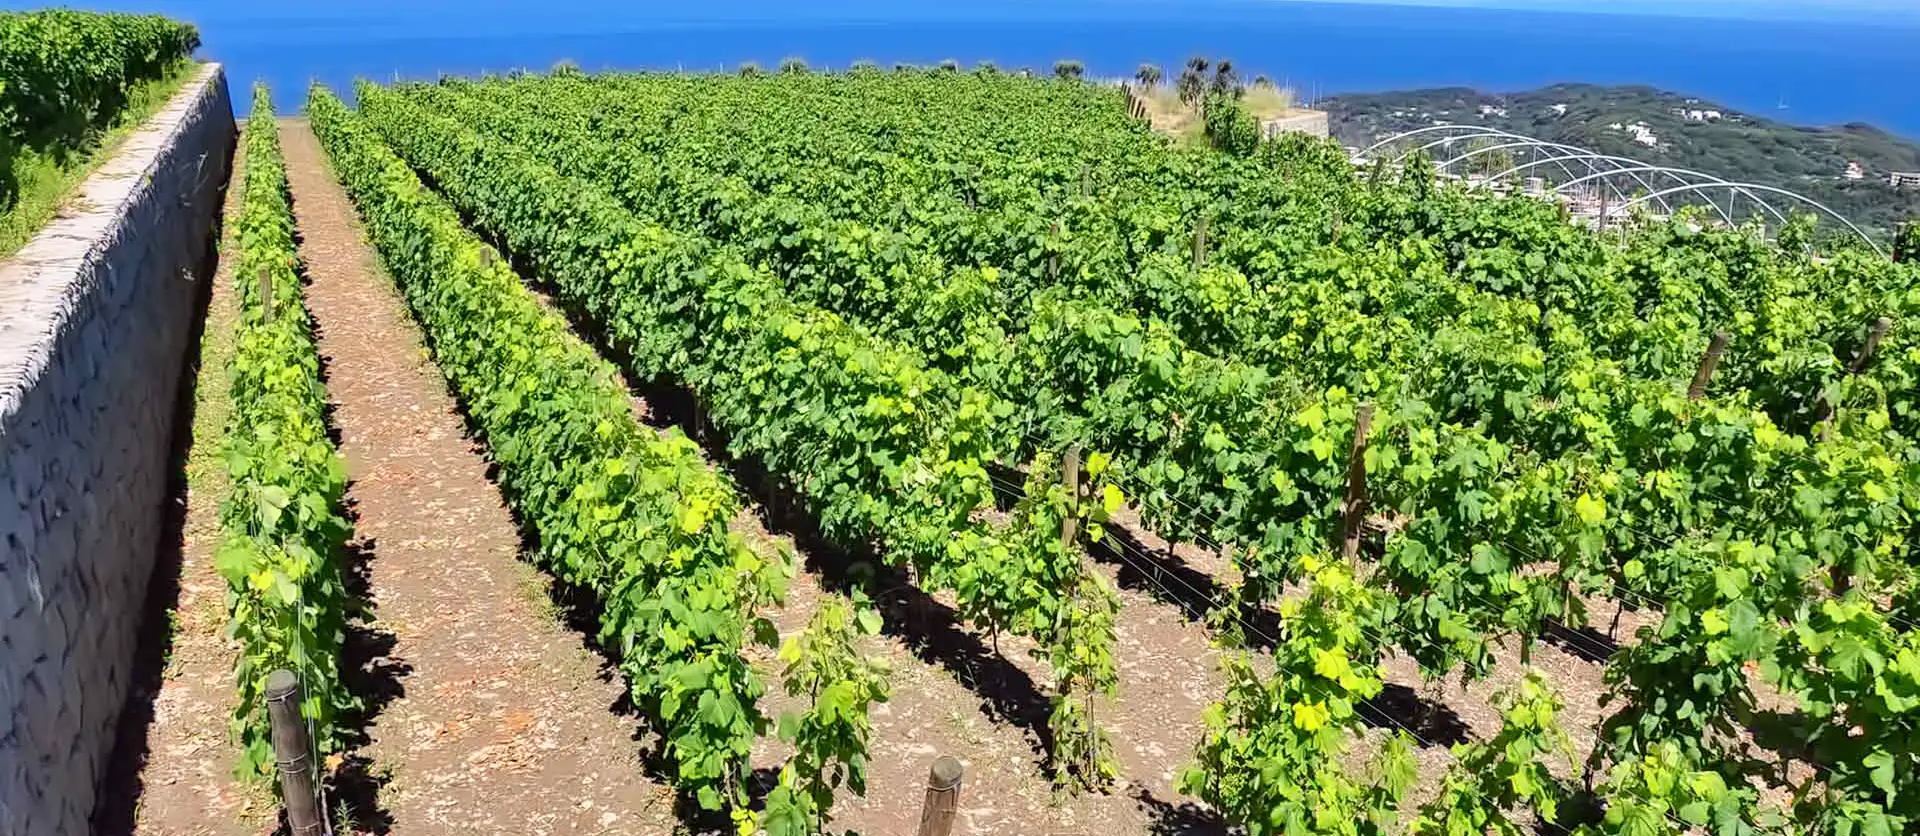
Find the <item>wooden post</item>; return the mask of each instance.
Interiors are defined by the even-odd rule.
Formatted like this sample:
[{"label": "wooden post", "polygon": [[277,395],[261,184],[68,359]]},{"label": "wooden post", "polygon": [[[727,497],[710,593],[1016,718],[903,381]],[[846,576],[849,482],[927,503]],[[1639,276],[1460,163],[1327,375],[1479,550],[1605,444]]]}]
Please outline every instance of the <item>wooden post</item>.
[{"label": "wooden post", "polygon": [[963,768],[959,761],[949,756],[942,756],[935,760],[931,767],[917,836],[949,836],[957,810],[963,775]]},{"label": "wooden post", "polygon": [[[1871,361],[1879,344],[1891,327],[1891,320],[1884,316],[1875,320],[1870,329],[1866,340],[1847,370],[1847,375],[1859,375]],[[1835,386],[1823,388],[1817,402],[1816,413],[1820,428],[1820,439],[1824,441],[1830,438],[1837,411],[1833,401],[1838,381]]]},{"label": "wooden post", "polygon": [[[1048,263],[1048,275],[1049,281],[1057,281],[1059,269],[1059,255],[1057,251],[1049,256]],[[1051,224],[1051,236],[1057,239],[1060,233],[1060,223],[1056,221]]]},{"label": "wooden post", "polygon": [[1061,542],[1063,551],[1070,551],[1077,536],[1078,511],[1077,507],[1080,496],[1080,479],[1081,451],[1078,444],[1069,449],[1064,461],[1063,481],[1070,496],[1074,499],[1075,507],[1062,519]]},{"label": "wooden post", "polygon": [[1195,227],[1192,240],[1192,252],[1193,266],[1196,271],[1205,265],[1207,240],[1207,218],[1203,214],[1198,220]]},{"label": "wooden post", "polygon": [[263,321],[270,324],[274,319],[274,306],[272,296],[272,284],[269,271],[263,269],[258,272],[258,291],[263,313]]},{"label": "wooden post", "polygon": [[1889,331],[1892,323],[1890,318],[1884,316],[1877,319],[1870,328],[1867,338],[1855,360],[1849,369],[1849,374],[1856,375],[1860,374],[1871,361],[1881,341]]},{"label": "wooden post", "polygon": [[1343,501],[1343,556],[1349,560],[1357,557],[1367,502],[1365,454],[1374,411],[1372,403],[1363,403],[1356,408],[1356,425],[1351,447],[1346,495]]},{"label": "wooden post", "polygon": [[307,728],[300,709],[301,697],[297,678],[290,670],[280,669],[270,675],[265,695],[270,723],[270,737],[279,769],[282,796],[290,832],[295,836],[320,836],[324,830],[315,787],[315,770]]},{"label": "wooden post", "polygon": [[1697,400],[1703,397],[1713,375],[1730,339],[1729,333],[1723,329],[1715,332],[1708,348],[1700,363],[1697,373],[1687,392],[1688,400]]}]

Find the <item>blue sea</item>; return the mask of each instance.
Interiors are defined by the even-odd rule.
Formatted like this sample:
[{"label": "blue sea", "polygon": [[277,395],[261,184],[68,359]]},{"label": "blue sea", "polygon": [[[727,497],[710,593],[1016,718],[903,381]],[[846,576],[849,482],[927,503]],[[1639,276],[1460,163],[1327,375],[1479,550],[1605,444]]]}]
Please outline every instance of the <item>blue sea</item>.
[{"label": "blue sea", "polygon": [[1095,76],[1127,76],[1142,62],[1158,63],[1172,75],[1190,55],[1232,58],[1246,79],[1262,73],[1293,87],[1300,97],[1460,84],[1496,93],[1567,81],[1650,85],[1711,99],[1740,110],[1813,126],[1863,121],[1910,137],[1920,137],[1920,14],[1851,15],[1833,20],[1753,20],[1252,0],[955,0],[949,3],[864,0],[710,2],[665,4],[608,0],[321,0],[296,4],[261,0],[176,0],[98,5],[170,13],[201,25],[205,56],[226,62],[234,81],[267,80],[283,113],[295,109],[313,79],[347,92],[356,77],[390,80],[549,67],[563,59],[589,68],[724,69],[750,60],[769,68],[791,55],[818,67],[843,68],[856,59],[930,64],[948,58],[1047,71],[1058,58],[1080,59]]}]

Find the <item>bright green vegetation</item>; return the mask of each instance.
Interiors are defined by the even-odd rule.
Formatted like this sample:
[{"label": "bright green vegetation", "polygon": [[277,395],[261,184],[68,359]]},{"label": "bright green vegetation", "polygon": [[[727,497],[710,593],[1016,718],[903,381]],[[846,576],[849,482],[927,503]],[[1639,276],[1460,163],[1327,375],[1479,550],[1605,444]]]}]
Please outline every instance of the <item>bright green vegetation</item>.
[{"label": "bright green vegetation", "polygon": [[[1648,88],[1563,84],[1524,92],[1492,94],[1459,87],[1337,96],[1324,102],[1335,138],[1361,149],[1393,133],[1443,122],[1481,125],[1622,156],[1800,192],[1828,205],[1876,235],[1889,235],[1897,222],[1920,214],[1920,188],[1890,186],[1889,173],[1920,171],[1920,144],[1862,123],[1820,128],[1793,125],[1678,94]],[[1611,126],[1644,123],[1660,142],[1655,148],[1636,143],[1631,134]],[[1842,177],[1849,161],[1861,164],[1866,176],[1857,182]],[[1505,114],[1480,114],[1483,104],[1505,109]],[[1706,120],[1705,111],[1719,111],[1720,119]],[[1688,120],[1691,111],[1701,111],[1702,119]]]},{"label": "bright green vegetation", "polygon": [[[1101,787],[1110,775],[1094,697],[1112,691],[1112,596],[1081,567],[1084,542],[1060,537],[1063,518],[1100,540],[1099,522],[1131,495],[1156,534],[1229,552],[1245,581],[1214,613],[1221,639],[1270,645],[1273,667],[1237,659],[1181,785],[1254,833],[1397,833],[1413,767],[1404,741],[1363,743],[1361,701],[1379,693],[1382,656],[1407,654],[1431,677],[1488,674],[1500,642],[1530,646],[1552,620],[1582,627],[1589,596],[1656,612],[1658,622],[1607,661],[1608,705],[1585,781],[1545,766],[1566,753],[1550,683],[1534,678],[1501,700],[1502,730],[1465,748],[1413,825],[1422,832],[1469,832],[1531,813],[1581,833],[1745,832],[1896,833],[1920,816],[1920,640],[1912,634],[1920,537],[1919,271],[1857,250],[1813,253],[1799,224],[1776,246],[1751,229],[1693,231],[1683,220],[1600,236],[1561,221],[1552,205],[1438,184],[1425,164],[1355,172],[1336,145],[1296,138],[1226,151],[1172,145],[1127,116],[1118,90],[982,73],[861,71],[836,76],[555,75],[358,91],[365,123],[606,336],[638,376],[676,380],[701,398],[736,454],[757,458],[801,496],[829,536],[914,566],[922,583],[955,590],[969,618],[1039,639],[1055,675],[1054,759],[1068,787]],[[1363,465],[1375,524],[1342,553],[1349,445],[1366,406],[1374,418]],[[994,463],[1027,465],[1010,520],[989,523]],[[1055,452],[1086,448],[1097,502],[1059,486]],[[1731,343],[1701,398],[1686,391],[1716,330]],[[1268,636],[1237,617],[1249,607],[1277,607],[1279,632]],[[1892,325],[1869,359],[1862,348],[1880,317]],[[1757,707],[1774,690],[1790,705]]]},{"label": "bright green vegetation", "polygon": [[[672,783],[707,810],[729,809],[750,826],[745,783],[753,741],[775,731],[758,703],[766,688],[740,653],[751,642],[771,644],[777,634],[760,610],[779,601],[793,569],[791,554],[758,555],[727,529],[740,504],[734,488],[706,467],[695,444],[676,431],[660,436],[635,422],[613,368],[569,332],[563,316],[544,307],[493,250],[462,227],[457,211],[436,195],[337,99],[315,87],[307,109],[385,264],[426,333],[440,368],[488,443],[510,503],[538,536],[540,562],[566,582],[590,590],[602,604],[600,641],[615,649],[635,700],[655,722],[677,771]],[[788,692],[808,698],[810,710],[780,720],[778,733],[796,747],[759,822],[777,836],[818,831],[842,783],[864,792],[868,707],[887,698],[883,673],[854,650],[855,636],[878,628],[876,615],[835,599],[826,602],[807,630],[783,648]]]},{"label": "bright green vegetation", "polygon": [[722,246],[640,219],[601,189],[566,178],[519,148],[478,135],[395,94],[368,85],[359,91],[362,114],[402,157],[424,170],[455,204],[551,277],[562,301],[595,320],[640,377],[670,377],[699,395],[736,455],[758,459],[806,503],[828,536],[846,544],[875,544],[890,560],[912,567],[927,587],[954,591],[961,614],[990,630],[1029,636],[1043,645],[1057,678],[1052,733],[1057,764],[1073,781],[1103,782],[1110,772],[1103,738],[1087,714],[1092,696],[1112,689],[1112,593],[1086,569],[1078,543],[1061,541],[1062,518],[1096,517],[1105,510],[1052,489],[1043,472],[1006,526],[991,519],[995,493],[986,463],[1004,446],[996,435],[1013,406],[928,365],[923,353],[787,293],[779,278]]},{"label": "bright green vegetation", "polygon": [[154,114],[190,76],[195,65],[189,57],[200,42],[194,27],[151,15],[103,14],[65,10],[0,13],[0,255],[14,252],[51,218],[68,192],[132,130]]},{"label": "bright green vegetation", "polygon": [[303,715],[313,723],[314,747],[321,753],[334,751],[341,742],[334,720],[357,703],[341,682],[339,656],[352,603],[339,560],[351,528],[342,508],[346,473],[325,425],[326,398],[309,316],[304,304],[286,174],[267,89],[260,85],[253,90],[253,113],[243,139],[245,178],[237,227],[234,277],[241,315],[230,370],[231,411],[224,454],[231,492],[221,508],[225,537],[215,563],[229,585],[230,633],[241,645],[235,673],[240,693],[233,725],[244,750],[241,774],[264,779],[275,770],[264,693],[271,672],[285,667],[300,677]]}]

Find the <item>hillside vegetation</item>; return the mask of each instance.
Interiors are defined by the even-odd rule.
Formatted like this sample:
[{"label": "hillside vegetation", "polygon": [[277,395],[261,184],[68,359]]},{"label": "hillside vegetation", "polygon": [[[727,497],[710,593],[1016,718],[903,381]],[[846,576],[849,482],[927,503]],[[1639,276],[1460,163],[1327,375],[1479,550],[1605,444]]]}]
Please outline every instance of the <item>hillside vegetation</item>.
[{"label": "hillside vegetation", "polygon": [[[1440,123],[1477,124],[1613,154],[1796,191],[1821,201],[1877,235],[1888,236],[1899,220],[1920,213],[1920,187],[1893,188],[1888,181],[1889,172],[1920,172],[1920,145],[1868,125],[1855,123],[1834,127],[1802,127],[1735,110],[1713,102],[1651,88],[1562,84],[1519,93],[1488,93],[1461,87],[1340,96],[1325,101],[1334,136],[1345,144],[1363,148],[1394,133]],[[1859,164],[1863,179],[1846,179],[1849,161]]]},{"label": "hillside vegetation", "polygon": [[[1113,87],[953,70],[814,74],[794,69],[771,75],[555,74],[357,89],[362,141],[384,144],[608,342],[632,379],[676,382],[702,403],[729,450],[779,480],[828,541],[899,565],[982,633],[1023,638],[1049,673],[1044,764],[1064,792],[1107,792],[1126,771],[1132,729],[1109,722],[1121,656],[1140,652],[1114,629],[1118,600],[1086,560],[1132,561],[1107,524],[1127,504],[1152,536],[1225,555],[1236,577],[1195,614],[1231,652],[1178,788],[1249,833],[1520,833],[1529,819],[1591,836],[1680,830],[1893,833],[1920,819],[1920,762],[1914,755],[1920,498],[1915,269],[1856,249],[1814,254],[1740,230],[1648,223],[1603,236],[1563,221],[1551,205],[1440,183],[1422,166],[1356,171],[1332,142],[1174,143],[1133,117]],[[638,675],[635,702],[669,727],[680,792],[745,822],[750,744],[768,734],[751,688],[698,677],[672,688]],[[1500,719],[1424,765],[1410,750],[1435,744],[1376,705],[1391,659],[1409,660],[1434,682],[1518,675],[1490,704]],[[1642,621],[1585,681],[1529,667],[1527,647],[1568,627],[1594,637],[1622,607]],[[814,830],[836,789],[817,783],[816,809],[772,817]],[[805,763],[862,762],[866,745],[855,735]],[[619,548],[608,528],[573,528],[582,551]],[[1560,717],[1566,696],[1587,700],[1604,690],[1599,713]],[[715,596],[716,616],[747,618],[751,606]],[[1086,468],[1058,478],[1062,452],[1079,449]],[[612,643],[637,648],[648,633],[627,624]],[[693,530],[716,521],[705,505],[685,511]],[[1566,768],[1578,732],[1586,769]],[[1697,372],[1711,341],[1718,372]]]}]

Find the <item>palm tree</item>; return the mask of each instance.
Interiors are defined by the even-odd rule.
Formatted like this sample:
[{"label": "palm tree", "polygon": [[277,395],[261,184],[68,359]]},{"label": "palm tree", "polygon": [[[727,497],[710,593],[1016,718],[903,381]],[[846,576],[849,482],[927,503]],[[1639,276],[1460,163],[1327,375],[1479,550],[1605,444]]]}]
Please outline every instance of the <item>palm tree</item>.
[{"label": "palm tree", "polygon": [[1270,78],[1263,74],[1256,76],[1253,83],[1256,88],[1271,88],[1275,85]]},{"label": "palm tree", "polygon": [[1211,92],[1220,95],[1232,95],[1238,86],[1238,77],[1230,59],[1222,59],[1217,63],[1211,87]]},{"label": "palm tree", "polygon": [[976,66],[976,72],[983,75],[996,75],[1000,73],[1000,68],[995,62],[988,60],[982,60]]},{"label": "palm tree", "polygon": [[1190,106],[1198,104],[1205,94],[1207,83],[1206,74],[1211,65],[1207,58],[1195,56],[1188,60],[1177,82],[1177,88],[1180,100]]},{"label": "palm tree", "polygon": [[740,64],[737,69],[739,74],[744,77],[749,77],[758,76],[763,74],[762,68],[755,62],[747,61]]},{"label": "palm tree", "polygon": [[1055,76],[1060,79],[1070,81],[1078,80],[1083,77],[1085,68],[1083,63],[1077,60],[1069,59],[1064,59],[1057,62],[1054,66]]},{"label": "palm tree", "polygon": [[805,74],[808,70],[808,65],[804,60],[798,57],[788,57],[783,59],[780,65],[780,72],[790,74]]},{"label": "palm tree", "polygon": [[1143,88],[1150,91],[1156,87],[1163,78],[1162,70],[1156,65],[1148,63],[1142,63],[1136,71],[1135,78]]},{"label": "palm tree", "polygon": [[955,59],[949,58],[941,61],[939,65],[939,69],[945,72],[956,73],[960,70],[960,63]]}]

